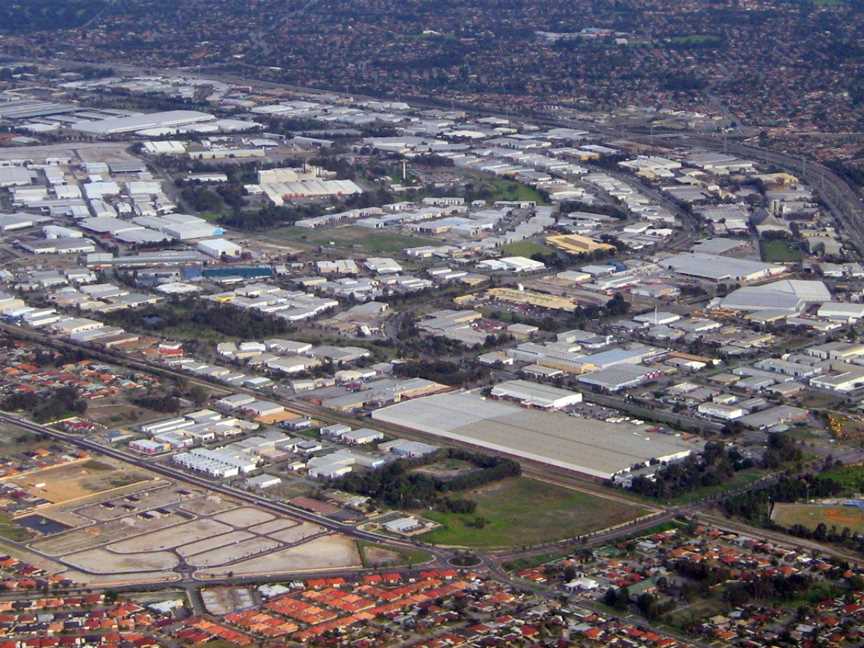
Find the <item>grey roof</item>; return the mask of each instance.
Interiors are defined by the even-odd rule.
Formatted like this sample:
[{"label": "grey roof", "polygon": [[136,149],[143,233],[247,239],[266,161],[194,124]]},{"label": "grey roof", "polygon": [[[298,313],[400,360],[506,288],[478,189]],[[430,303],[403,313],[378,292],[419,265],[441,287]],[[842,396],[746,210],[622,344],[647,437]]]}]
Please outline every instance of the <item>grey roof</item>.
[{"label": "grey roof", "polygon": [[500,401],[484,400],[477,392],[457,392],[418,398],[380,409],[373,413],[373,418],[448,438],[462,440],[480,446],[603,478],[655,457],[659,458],[680,456],[699,449],[702,445],[684,441],[672,435],[649,433],[646,428],[627,424],[614,424],[571,416],[561,413],[525,409]]}]

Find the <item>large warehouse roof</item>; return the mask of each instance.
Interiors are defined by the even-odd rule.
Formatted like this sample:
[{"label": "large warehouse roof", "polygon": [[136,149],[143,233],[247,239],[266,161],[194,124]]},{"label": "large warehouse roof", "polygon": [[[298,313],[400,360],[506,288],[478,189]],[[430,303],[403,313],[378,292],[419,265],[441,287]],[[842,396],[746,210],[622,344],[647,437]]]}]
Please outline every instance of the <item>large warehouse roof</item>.
[{"label": "large warehouse roof", "polygon": [[778,274],[784,271],[784,267],[753,260],[734,258],[698,252],[696,253],[684,253],[672,256],[661,262],[662,265],[680,274],[718,281],[729,280],[744,280]]},{"label": "large warehouse roof", "polygon": [[512,380],[500,383],[493,387],[491,394],[496,397],[513,399],[528,405],[544,408],[561,408],[573,404],[581,402],[582,398],[581,393],[523,380]]},{"label": "large warehouse roof", "polygon": [[82,121],[72,124],[70,128],[77,131],[98,135],[110,135],[130,133],[145,129],[173,127],[215,120],[214,116],[208,113],[193,111],[176,110],[120,117],[116,117],[95,121]]},{"label": "large warehouse roof", "polygon": [[782,280],[758,286],[743,287],[732,292],[720,302],[721,307],[733,310],[751,311],[770,310],[780,310],[792,313],[801,312],[808,304],[822,303],[831,300],[831,293],[822,281]]},{"label": "large warehouse roof", "polygon": [[670,435],[648,433],[645,428],[627,424],[613,424],[597,420],[580,418],[561,413],[525,409],[500,401],[486,400],[476,392],[457,392],[418,398],[377,410],[372,415],[374,419],[448,438],[605,479],[636,464],[655,458],[662,460],[682,457],[702,447],[698,444],[687,442]]}]

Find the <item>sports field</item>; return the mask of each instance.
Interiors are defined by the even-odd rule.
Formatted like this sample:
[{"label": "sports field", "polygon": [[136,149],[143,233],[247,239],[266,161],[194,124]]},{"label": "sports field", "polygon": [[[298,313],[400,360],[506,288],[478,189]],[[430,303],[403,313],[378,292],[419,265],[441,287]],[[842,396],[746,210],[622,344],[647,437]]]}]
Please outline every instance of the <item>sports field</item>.
[{"label": "sports field", "polygon": [[786,528],[799,524],[813,531],[821,522],[830,530],[834,526],[839,532],[845,527],[849,528],[852,533],[864,533],[864,511],[856,507],[812,504],[783,504],[779,503],[774,505],[772,513],[772,521]]},{"label": "sports field", "polygon": [[460,514],[423,511],[421,515],[439,523],[442,527],[421,536],[422,540],[437,544],[476,547],[504,547],[530,545],[572,537],[628,521],[648,512],[638,506],[567,489],[523,477],[494,483],[459,495],[477,502],[476,512],[469,514]]}]

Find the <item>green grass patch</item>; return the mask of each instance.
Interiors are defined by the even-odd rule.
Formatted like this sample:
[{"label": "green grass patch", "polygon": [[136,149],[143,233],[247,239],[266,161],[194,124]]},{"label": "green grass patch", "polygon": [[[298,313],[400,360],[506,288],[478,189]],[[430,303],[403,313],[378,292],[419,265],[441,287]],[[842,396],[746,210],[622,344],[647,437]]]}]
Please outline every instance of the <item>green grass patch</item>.
[{"label": "green grass patch", "polygon": [[797,242],[780,239],[774,239],[768,240],[762,239],[760,242],[760,254],[763,261],[771,263],[778,263],[797,262],[802,260],[803,256],[800,246]]},{"label": "green grass patch", "polygon": [[551,248],[543,244],[534,241],[527,240],[506,244],[502,249],[505,255],[510,256],[522,256],[530,258],[535,254],[546,254],[554,252]]},{"label": "green grass patch", "polygon": [[0,537],[15,542],[26,542],[32,538],[32,534],[26,529],[16,524],[6,513],[0,512]]},{"label": "green grass patch", "polygon": [[363,568],[379,568],[421,565],[434,559],[433,555],[420,549],[407,549],[358,540],[358,548]]},{"label": "green grass patch", "polygon": [[470,197],[483,199],[491,202],[500,201],[532,201],[539,205],[547,203],[540,192],[528,186],[512,180],[501,178],[492,178],[480,177],[475,180],[473,190]]},{"label": "green grass patch", "polygon": [[461,514],[424,511],[422,515],[439,523],[442,527],[423,535],[422,539],[430,543],[471,547],[501,547],[526,546],[573,537],[630,520],[645,513],[644,509],[584,493],[570,490],[523,477],[501,481],[462,495],[477,502],[476,512],[469,514]]},{"label": "green grass patch", "polygon": [[407,248],[441,244],[439,240],[401,234],[396,232],[387,232],[359,227],[350,226],[315,230],[295,227],[281,228],[270,232],[274,241],[283,239],[286,243],[345,250],[358,250],[376,254],[397,254]]},{"label": "green grass patch", "polygon": [[822,477],[829,478],[841,484],[843,488],[843,495],[849,495],[858,494],[864,492],[864,465],[860,464],[858,465],[852,465],[836,467],[821,474]]}]

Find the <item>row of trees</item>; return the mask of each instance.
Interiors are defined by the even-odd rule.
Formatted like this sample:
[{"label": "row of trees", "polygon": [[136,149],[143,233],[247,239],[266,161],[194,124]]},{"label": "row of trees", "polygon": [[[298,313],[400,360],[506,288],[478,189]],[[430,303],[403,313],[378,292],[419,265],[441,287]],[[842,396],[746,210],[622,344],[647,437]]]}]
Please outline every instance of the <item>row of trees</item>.
[{"label": "row of trees", "polygon": [[682,461],[669,464],[658,471],[651,480],[643,475],[634,478],[630,489],[642,495],[663,499],[676,496],[702,487],[715,486],[723,483],[730,479],[736,471],[753,466],[752,461],[741,456],[737,448],[726,448],[722,443],[708,442],[701,456],[690,456]]}]

